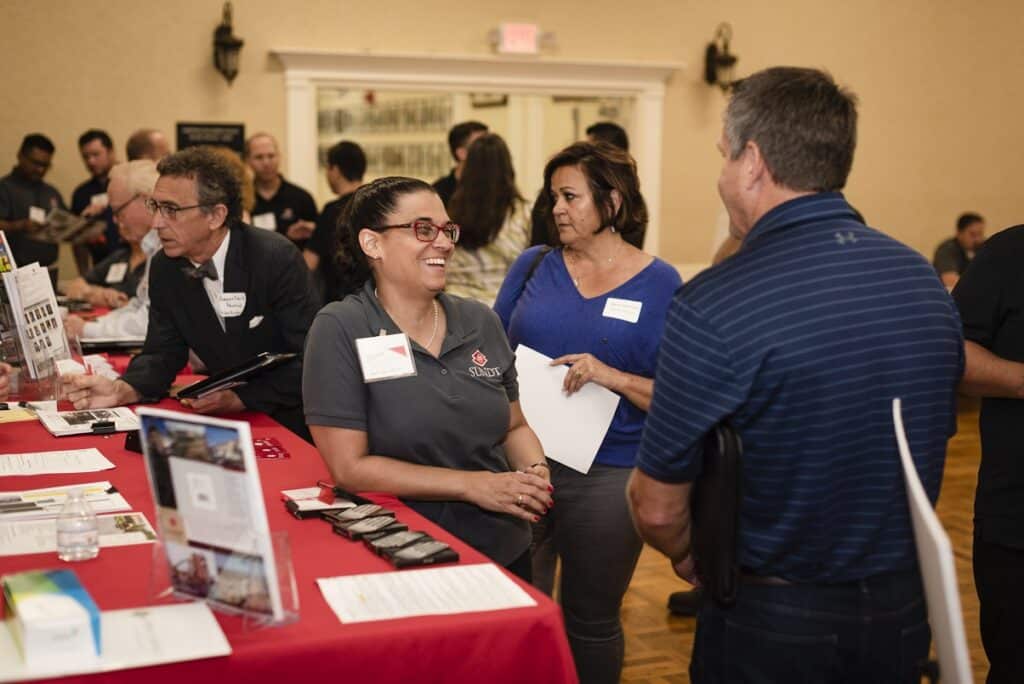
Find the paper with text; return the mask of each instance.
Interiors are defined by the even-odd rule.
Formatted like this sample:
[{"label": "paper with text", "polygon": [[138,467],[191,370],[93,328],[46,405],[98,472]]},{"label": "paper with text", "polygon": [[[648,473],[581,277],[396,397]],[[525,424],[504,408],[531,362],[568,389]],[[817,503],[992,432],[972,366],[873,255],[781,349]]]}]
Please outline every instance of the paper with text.
[{"label": "paper with text", "polygon": [[342,622],[349,623],[429,615],[452,614],[534,606],[536,602],[520,587],[493,564],[464,565],[318,579],[317,583],[329,605]]},{"label": "paper with text", "polygon": [[112,469],[116,466],[95,448],[73,450],[0,454],[0,477],[16,475],[39,475],[92,472]]},{"label": "paper with text", "polygon": [[[0,521],[0,556],[57,552],[56,527],[56,519],[43,520],[29,520],[5,522]],[[143,514],[136,512],[130,513],[97,516],[100,548],[149,543],[156,541],[155,532]]]}]

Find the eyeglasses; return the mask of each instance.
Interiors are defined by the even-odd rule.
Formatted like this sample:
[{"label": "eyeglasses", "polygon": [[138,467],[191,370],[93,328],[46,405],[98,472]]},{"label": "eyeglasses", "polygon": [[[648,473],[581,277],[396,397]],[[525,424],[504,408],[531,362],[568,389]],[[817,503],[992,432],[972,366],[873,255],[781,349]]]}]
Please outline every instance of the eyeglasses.
[{"label": "eyeglasses", "polygon": [[118,217],[121,212],[129,205],[137,199],[142,196],[138,194],[135,194],[128,200],[115,208],[110,209],[113,217]]},{"label": "eyeglasses", "polygon": [[412,229],[415,236],[419,241],[428,242],[433,242],[437,237],[439,232],[443,232],[448,239],[453,243],[457,243],[460,237],[461,229],[459,225],[452,222],[439,226],[426,219],[418,219],[408,223],[392,225],[380,226],[372,229],[378,231],[384,231],[389,229],[402,228]]},{"label": "eyeglasses", "polygon": [[214,206],[215,203],[206,203],[180,207],[170,203],[159,202],[151,198],[146,200],[145,205],[150,214],[154,215],[159,211],[162,216],[169,220],[175,220],[178,212],[196,208],[201,208],[210,206]]}]

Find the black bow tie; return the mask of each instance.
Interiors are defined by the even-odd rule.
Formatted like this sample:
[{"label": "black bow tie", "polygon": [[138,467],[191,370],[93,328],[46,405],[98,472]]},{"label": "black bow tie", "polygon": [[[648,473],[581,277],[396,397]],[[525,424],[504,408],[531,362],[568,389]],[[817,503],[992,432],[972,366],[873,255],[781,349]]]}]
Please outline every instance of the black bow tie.
[{"label": "black bow tie", "polygon": [[218,280],[218,276],[216,268],[211,260],[197,267],[190,264],[182,267],[182,272],[187,276],[194,279],[199,280],[204,278],[208,278],[214,281]]}]

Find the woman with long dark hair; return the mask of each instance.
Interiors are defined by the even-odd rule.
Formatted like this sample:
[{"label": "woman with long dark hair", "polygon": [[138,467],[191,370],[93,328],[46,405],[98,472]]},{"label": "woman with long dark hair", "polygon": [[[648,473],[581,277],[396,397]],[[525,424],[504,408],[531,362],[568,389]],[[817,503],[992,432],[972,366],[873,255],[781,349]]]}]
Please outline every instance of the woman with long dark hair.
[{"label": "woman with long dark hair", "polygon": [[462,236],[449,265],[446,291],[451,294],[473,298],[491,306],[510,266],[528,244],[530,232],[528,206],[516,186],[511,156],[503,139],[497,134],[485,134],[471,144],[458,186],[448,206],[451,218],[463,228]]},{"label": "woman with long dark hair", "polygon": [[343,275],[352,294],[326,306],[317,314],[306,341],[303,382],[304,410],[311,434],[335,482],[349,491],[384,491],[396,494],[416,510],[525,579],[530,579],[530,522],[539,520],[552,505],[549,468],[538,440],[526,422],[519,405],[514,358],[496,314],[481,303],[444,294],[447,265],[462,231],[451,221],[432,186],[411,178],[387,177],[359,188],[342,215],[345,240]]}]

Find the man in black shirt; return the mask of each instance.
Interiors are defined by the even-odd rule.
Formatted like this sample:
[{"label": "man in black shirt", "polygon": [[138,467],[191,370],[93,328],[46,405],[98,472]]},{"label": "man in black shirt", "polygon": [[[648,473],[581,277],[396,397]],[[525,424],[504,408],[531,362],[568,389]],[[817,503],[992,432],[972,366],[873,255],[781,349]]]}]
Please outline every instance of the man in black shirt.
[{"label": "man in black shirt", "polygon": [[331,188],[339,197],[325,205],[316,223],[316,228],[302,253],[310,271],[314,273],[323,303],[343,298],[347,293],[340,292],[341,282],[335,257],[346,237],[339,225],[339,217],[357,189],[362,186],[367,162],[362,148],[354,142],[341,141],[328,150],[326,177]]},{"label": "man in black shirt", "polygon": [[35,262],[48,267],[56,263],[58,255],[58,245],[33,239],[34,235],[45,225],[48,212],[55,208],[65,208],[61,195],[54,187],[44,182],[43,178],[49,169],[55,149],[52,141],[43,134],[29,134],[24,138],[17,155],[17,164],[8,175],[0,179],[0,230],[5,231],[16,265],[22,266]]},{"label": "man in black shirt", "polygon": [[276,140],[268,133],[257,133],[246,140],[245,151],[246,160],[254,174],[256,200],[252,213],[252,226],[284,233],[301,251],[315,229],[317,216],[316,205],[311,195],[305,190],[285,180],[279,172],[280,157]]},{"label": "man in black shirt", "polygon": [[75,245],[74,252],[80,275],[88,272],[90,256],[93,264],[97,264],[113,251],[123,244],[116,226],[113,221],[106,192],[109,172],[116,161],[111,138],[104,130],[90,129],[80,136],[78,141],[79,149],[85,166],[91,177],[75,188],[71,203],[71,212],[79,215],[100,218],[105,226],[102,232],[96,235],[94,240],[84,245]]},{"label": "man in black shirt", "polygon": [[980,420],[982,454],[975,500],[973,566],[980,607],[981,638],[990,663],[989,684],[1018,681],[1024,669],[1024,633],[1017,622],[1024,616],[1024,487],[1024,366],[1024,257],[1024,224],[1004,230],[990,238],[963,274],[952,293],[959,309],[964,329],[966,366],[960,392],[983,397]]},{"label": "man in black shirt", "polygon": [[435,181],[432,185],[446,207],[454,193],[468,153],[468,148],[475,139],[487,133],[489,129],[485,124],[477,121],[468,121],[457,124],[450,129],[448,136],[448,143],[455,165],[449,174]]},{"label": "man in black shirt", "polygon": [[933,265],[948,290],[954,287],[974,256],[976,250],[980,249],[985,240],[985,223],[983,217],[975,213],[968,212],[961,215],[957,220],[955,236],[943,242],[937,247],[933,259]]}]

